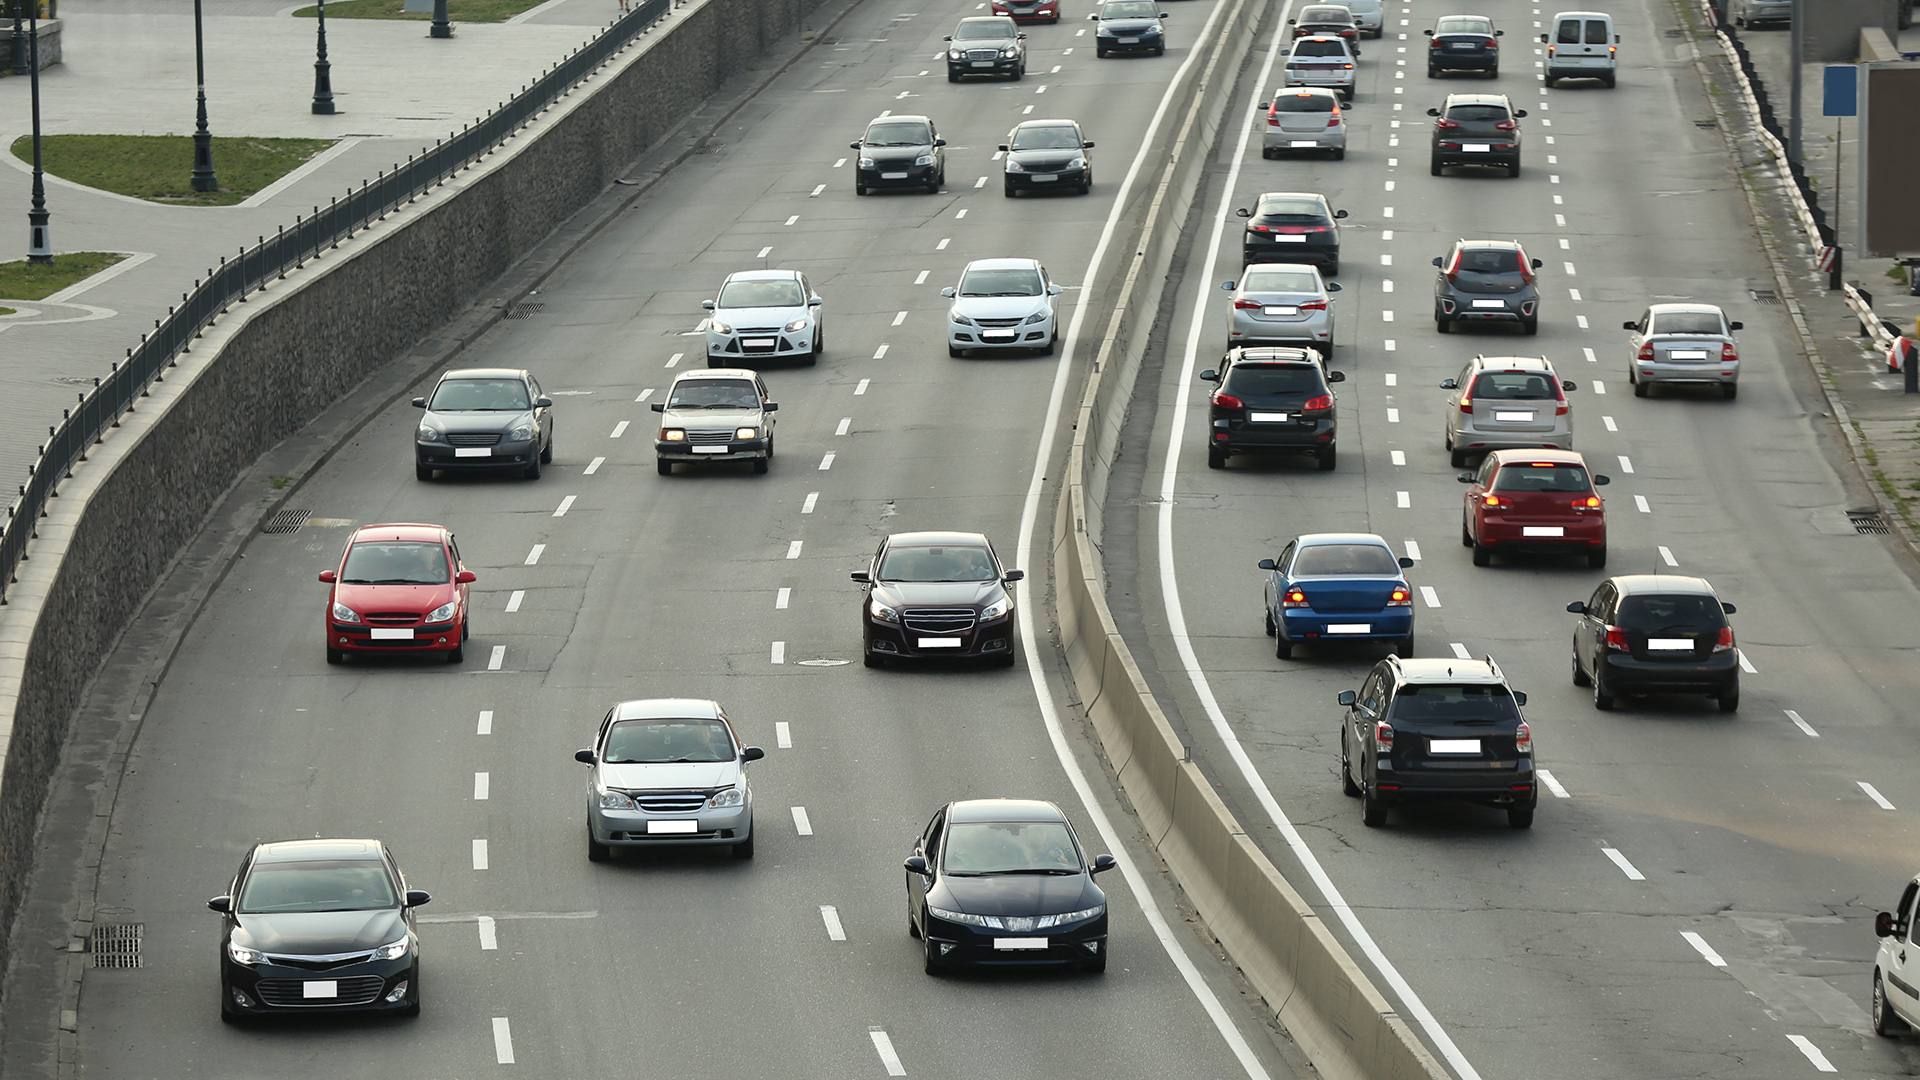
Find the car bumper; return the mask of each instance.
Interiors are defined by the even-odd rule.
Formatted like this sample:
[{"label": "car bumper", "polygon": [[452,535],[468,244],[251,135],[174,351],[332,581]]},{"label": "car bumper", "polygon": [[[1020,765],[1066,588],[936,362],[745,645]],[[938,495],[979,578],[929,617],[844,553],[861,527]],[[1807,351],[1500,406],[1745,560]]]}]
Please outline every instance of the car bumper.
[{"label": "car bumper", "polygon": [[898,188],[918,188],[934,183],[938,176],[938,168],[930,164],[921,166],[905,166],[869,169],[856,169],[856,180],[858,184],[873,189]]},{"label": "car bumper", "polygon": [[781,331],[763,335],[721,335],[709,331],[707,335],[707,354],[710,361],[726,361],[728,366],[739,366],[760,359],[775,359],[807,356],[811,354],[816,328],[811,325],[806,329],[794,332]]},{"label": "car bumper", "polygon": [[1017,647],[1017,630],[1011,612],[994,620],[979,622],[967,630],[956,632],[924,633],[898,623],[876,620],[868,615],[864,635],[864,651],[867,656],[886,658],[923,659],[1006,657]]},{"label": "car bumper", "polygon": [[955,76],[980,75],[1006,76],[1011,75],[1020,68],[1020,58],[998,58],[993,60],[974,61],[970,60],[947,60],[947,67],[949,74]]},{"label": "car bumper", "polygon": [[992,14],[1010,17],[1016,22],[1059,22],[1059,15],[1057,3],[1045,3],[1036,5],[1024,5],[1017,7],[1005,5],[995,5],[992,10]]},{"label": "car bumper", "polygon": [[1615,68],[1615,64],[1605,57],[1585,58],[1574,57],[1563,59],[1549,59],[1544,72],[1548,77],[1601,78],[1612,73]]},{"label": "car bumper", "polygon": [[1216,450],[1224,450],[1230,454],[1317,455],[1325,452],[1334,446],[1335,428],[1332,421],[1322,420],[1311,426],[1274,425],[1267,427],[1244,424],[1238,427],[1229,426],[1228,421],[1216,421],[1212,430],[1211,447]]},{"label": "car bumper", "polygon": [[1275,345],[1304,345],[1314,347],[1326,347],[1331,337],[1332,327],[1329,318],[1297,322],[1286,322],[1236,318],[1230,327],[1230,341],[1232,346]]},{"label": "car bumper", "polygon": [[1488,70],[1498,66],[1499,58],[1497,54],[1485,54],[1453,53],[1442,50],[1437,50],[1429,54],[1429,65],[1437,69],[1446,70]]},{"label": "car bumper", "polygon": [[1097,36],[1096,40],[1097,48],[1109,52],[1157,52],[1164,47],[1164,35],[1153,35],[1131,42],[1123,42],[1116,36]]},{"label": "car bumper", "polygon": [[1737,383],[1739,363],[1677,363],[1645,362],[1637,360],[1632,361],[1636,380],[1640,382],[1689,383],[1728,385]]},{"label": "car bumper", "polygon": [[[1053,324],[1049,322],[1038,324],[1023,324],[1007,328],[984,328],[974,325],[949,324],[949,344],[956,349],[976,351],[1045,349],[1052,338]],[[1006,338],[987,335],[1009,334]]]},{"label": "car bumper", "polygon": [[1005,172],[1004,177],[1006,185],[1013,188],[1046,190],[1076,186],[1085,180],[1087,170],[1083,168],[1068,170],[1038,173],[1030,172]]},{"label": "car bumper", "polygon": [[[1102,958],[1106,950],[1108,923],[1106,914],[1073,926],[1023,934],[952,924],[928,914],[923,932],[936,963],[941,965],[1023,967],[1085,964]],[[1030,946],[1037,940],[1045,942],[1044,947],[1001,948],[997,941],[1020,941]]]},{"label": "car bumper", "polygon": [[[715,808],[695,814],[602,809],[590,796],[588,815],[589,831],[596,842],[610,846],[633,847],[728,846],[746,842],[752,835],[752,807],[750,801],[741,807]],[[688,821],[693,823],[694,831],[656,832],[666,822],[683,829]]]},{"label": "car bumper", "polygon": [[746,440],[733,440],[724,444],[717,443],[707,444],[656,441],[657,457],[661,460],[680,462],[745,460],[768,457],[768,438],[759,438]]},{"label": "car bumper", "polygon": [[1464,427],[1453,434],[1453,445],[1456,450],[1544,449],[1572,450],[1573,438],[1570,432],[1539,431],[1535,432],[1485,431]]},{"label": "car bumper", "polygon": [[1339,262],[1339,251],[1337,247],[1316,246],[1275,243],[1257,246],[1243,244],[1243,261],[1248,264],[1276,262],[1297,263],[1322,267],[1331,267]]},{"label": "car bumper", "polygon": [[1492,767],[1470,771],[1429,769],[1395,770],[1390,763],[1380,763],[1371,785],[1376,798],[1384,802],[1453,801],[1476,802],[1504,806],[1528,806],[1534,804],[1537,794],[1533,763],[1530,757],[1521,757],[1514,767]]},{"label": "car bumper", "polygon": [[416,460],[419,465],[438,470],[479,470],[523,467],[533,462],[538,452],[538,440],[503,442],[489,447],[455,447],[442,442],[416,442]]},{"label": "car bumper", "polygon": [[[383,1012],[409,1009],[419,1002],[418,950],[397,960],[353,964],[322,971],[282,965],[238,965],[225,955],[221,956],[223,1005],[229,1013],[260,1016],[357,1012]],[[333,990],[332,996],[308,997],[310,983],[318,991]]]},{"label": "car bumper", "polygon": [[1523,322],[1537,319],[1537,301],[1532,300],[1520,301],[1504,300],[1500,308],[1472,307],[1470,298],[1465,305],[1455,301],[1450,308],[1445,301],[1436,306],[1436,317],[1471,322]]},{"label": "car bumper", "polygon": [[1347,138],[1345,129],[1302,132],[1291,132],[1270,128],[1263,135],[1262,149],[1270,151],[1295,151],[1342,150],[1346,148]]},{"label": "car bumper", "polygon": [[1687,692],[1717,694],[1736,690],[1739,676],[1739,656],[1736,649],[1711,654],[1704,660],[1690,658],[1670,661],[1638,659],[1630,655],[1609,651],[1601,658],[1602,680],[1606,688],[1614,692]]},{"label": "car bumper", "polygon": [[1351,72],[1344,72],[1339,75],[1289,71],[1284,74],[1284,85],[1290,87],[1308,87],[1333,89],[1350,97],[1354,91],[1355,81]]},{"label": "car bumper", "polygon": [[404,638],[383,635],[375,638],[374,628],[364,624],[341,623],[330,618],[326,620],[327,648],[334,651],[364,653],[394,653],[450,651],[461,644],[461,633],[458,621],[409,627],[378,627],[382,632],[404,630],[412,636]]},{"label": "car bumper", "polygon": [[1517,145],[1485,143],[1471,145],[1485,145],[1488,149],[1481,151],[1464,149],[1462,144],[1435,146],[1430,154],[1433,160],[1442,165],[1469,165],[1506,166],[1520,163],[1521,151]]},{"label": "car bumper", "polygon": [[1360,614],[1324,614],[1307,609],[1283,609],[1277,623],[1284,638],[1289,641],[1382,640],[1400,640],[1413,634],[1414,616],[1411,608],[1395,608]]},{"label": "car bumper", "polygon": [[[1607,530],[1604,517],[1597,520],[1548,522],[1532,521],[1511,521],[1489,515],[1480,518],[1474,531],[1475,539],[1484,546],[1505,551],[1587,551],[1602,548],[1606,545]],[[1546,535],[1538,530],[1559,529],[1560,535]]]}]

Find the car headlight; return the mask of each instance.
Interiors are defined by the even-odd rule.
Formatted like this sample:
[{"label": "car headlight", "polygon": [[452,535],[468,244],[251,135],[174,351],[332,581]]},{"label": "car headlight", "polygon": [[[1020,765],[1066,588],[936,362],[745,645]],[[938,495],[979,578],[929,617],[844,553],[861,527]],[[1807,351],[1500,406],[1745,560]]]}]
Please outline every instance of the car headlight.
[{"label": "car headlight", "polygon": [[709,319],[708,329],[712,332],[723,335],[730,335],[733,331],[730,325],[722,321]]},{"label": "car headlight", "polygon": [[1010,157],[1005,160],[1005,171],[1008,173],[1025,173],[1029,172],[1028,168],[1019,162]]},{"label": "car headlight", "polygon": [[883,621],[897,623],[901,620],[897,610],[887,606],[877,600],[870,601],[869,612],[872,617]]},{"label": "car headlight", "polygon": [[1083,155],[1072,159],[1067,163],[1066,168],[1070,170],[1075,169],[1083,169],[1087,163]]},{"label": "car headlight", "polygon": [[1004,58],[1011,58],[1015,56],[1017,50],[1013,45],[1002,48],[1000,55]]},{"label": "car headlight", "polygon": [[440,606],[426,615],[423,621],[427,623],[434,623],[445,622],[453,619],[457,609],[458,601],[454,600]]},{"label": "car headlight", "polygon": [[1141,31],[1141,36],[1156,36],[1162,33],[1161,28],[1156,25],[1152,25],[1145,28]]},{"label": "car headlight", "polygon": [[358,623],[362,622],[361,616],[352,609],[336,601],[332,606],[332,616],[335,621],[346,623]]},{"label": "car headlight", "polygon": [[680,442],[685,441],[686,434],[684,430],[680,429],[662,429],[660,433],[660,440],[668,442]]},{"label": "car headlight", "polygon": [[372,951],[370,959],[376,961],[383,961],[396,960],[406,956],[410,949],[410,942],[407,937],[402,938],[379,947]]},{"label": "car headlight", "polygon": [[998,917],[977,915],[968,913],[937,908],[929,906],[926,911],[934,917],[949,922],[989,929],[1000,929],[1002,924]]},{"label": "car headlight", "polygon": [[949,51],[949,59],[956,60],[960,60],[965,59],[965,54],[963,50],[957,49],[953,49]]},{"label": "car headlight", "polygon": [[230,940],[227,946],[228,955],[234,962],[248,966],[269,964],[270,961],[266,953],[239,945]]},{"label": "car headlight", "polygon": [[981,621],[991,621],[1005,616],[1013,607],[1013,600],[1011,596],[1003,594],[1001,597],[982,610]]},{"label": "car headlight", "polygon": [[732,787],[716,793],[709,801],[708,806],[717,808],[742,806],[744,802],[744,790],[739,787]]},{"label": "car headlight", "polygon": [[630,797],[623,793],[604,788],[597,788],[599,809],[618,810],[630,810],[637,809],[636,805]]},{"label": "car headlight", "polygon": [[1105,904],[1095,907],[1064,913],[1038,917],[1037,928],[1047,929],[1096,918],[1106,912]]},{"label": "car headlight", "polygon": [[875,164],[874,159],[867,157],[861,157],[858,162],[858,168],[871,170],[875,168]]},{"label": "car headlight", "polygon": [[529,423],[516,426],[510,430],[507,437],[508,441],[515,442],[530,441],[533,437],[533,426]]},{"label": "car headlight", "polygon": [[1042,310],[1031,315],[1025,320],[1025,324],[1032,325],[1046,322],[1051,316],[1050,311]]},{"label": "car headlight", "polygon": [[950,309],[949,316],[950,321],[959,325],[972,326],[973,324],[972,320],[962,313],[958,308]]},{"label": "car headlight", "polygon": [[794,319],[784,326],[785,332],[796,332],[807,329],[809,325],[809,321],[806,317]]},{"label": "car headlight", "polygon": [[929,166],[933,164],[933,157],[930,153],[926,155],[921,155],[915,159],[914,164],[916,167],[921,166]]},{"label": "car headlight", "polygon": [[758,437],[758,430],[754,427],[747,426],[737,428],[734,434],[734,438],[743,440],[748,439],[753,439]]},{"label": "car headlight", "polygon": [[434,442],[441,441],[442,437],[439,431],[431,427],[422,425],[418,430],[417,435],[418,440],[424,442]]}]

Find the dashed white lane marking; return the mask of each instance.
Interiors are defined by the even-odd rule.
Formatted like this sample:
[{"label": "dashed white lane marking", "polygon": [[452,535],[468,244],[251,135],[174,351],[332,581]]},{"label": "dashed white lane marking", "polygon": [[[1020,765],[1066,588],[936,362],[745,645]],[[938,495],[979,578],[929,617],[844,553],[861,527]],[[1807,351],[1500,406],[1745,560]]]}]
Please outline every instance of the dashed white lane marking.
[{"label": "dashed white lane marking", "polygon": [[551,516],[557,518],[565,516],[578,497],[574,495],[566,495]]},{"label": "dashed white lane marking", "polygon": [[1418,587],[1426,607],[1432,609],[1439,609],[1442,605],[1433,586],[1423,585]]},{"label": "dashed white lane marking", "polygon": [[910,312],[902,310],[897,313],[891,325],[896,327],[902,325]]},{"label": "dashed white lane marking", "polygon": [[1407,557],[1417,562],[1422,558],[1420,546],[1416,540],[1410,538],[1404,541],[1404,546]]},{"label": "dashed white lane marking", "polygon": [[827,451],[824,455],[819,467],[819,471],[828,471],[831,467],[836,454],[832,451]]},{"label": "dashed white lane marking", "polygon": [[1727,966],[1726,961],[1697,933],[1690,931],[1682,931],[1681,936],[1712,966],[1722,968]]},{"label": "dashed white lane marking", "polygon": [[1570,241],[1566,238],[1559,238],[1559,244],[1561,250],[1570,250]]},{"label": "dashed white lane marking", "polygon": [[483,871],[489,869],[488,844],[487,839],[474,839],[471,843],[471,854],[472,868],[477,871]]},{"label": "dashed white lane marking", "polygon": [[955,216],[956,220],[965,218],[968,212],[968,208],[962,208],[956,212]]},{"label": "dashed white lane marking", "polygon": [[836,908],[831,905],[820,905],[820,913],[830,941],[846,941],[846,935]]},{"label": "dashed white lane marking", "polygon": [[532,547],[523,565],[536,565],[544,551],[546,546],[545,544],[535,544]]},{"label": "dashed white lane marking", "polygon": [[507,1017],[493,1017],[492,1022],[493,1035],[497,1064],[514,1064],[515,1060],[509,1021]]},{"label": "dashed white lane marking", "polygon": [[851,417],[841,418],[835,430],[835,436],[844,436],[848,434],[851,422]]},{"label": "dashed white lane marking", "polygon": [[1571,302],[1582,302],[1583,298],[1579,290],[1575,288],[1569,288],[1569,294]]},{"label": "dashed white lane marking", "polygon": [[838,168],[843,167],[847,160],[847,159],[843,157],[836,160],[836,161],[832,167],[837,169]]},{"label": "dashed white lane marking", "polygon": [[776,747],[783,749],[789,749],[793,747],[789,722],[777,721],[775,723]]},{"label": "dashed white lane marking", "polygon": [[1576,323],[1579,328],[1583,329],[1589,329],[1589,325],[1587,317],[1582,314],[1576,316]]},{"label": "dashed white lane marking", "polygon": [[813,513],[816,506],[819,494],[818,492],[809,492],[805,499],[801,511],[802,514],[809,514]]},{"label": "dashed white lane marking", "polygon": [[1745,673],[1750,674],[1757,674],[1757,671],[1748,658],[1743,650],[1737,650],[1737,653],[1740,666]]},{"label": "dashed white lane marking", "polygon": [[1410,493],[1407,491],[1396,491],[1396,502],[1397,508],[1410,508]]},{"label": "dashed white lane marking", "polygon": [[1394,282],[1390,279],[1382,279],[1382,289],[1383,293],[1392,293],[1394,290]]},{"label": "dashed white lane marking", "polygon": [[1618,430],[1615,420],[1609,415],[1603,415],[1602,420],[1604,425],[1609,432],[1617,432]]},{"label": "dashed white lane marking", "polygon": [[1384,190],[1389,191],[1393,191],[1395,188],[1395,181],[1391,180],[1386,180],[1384,183]]},{"label": "dashed white lane marking", "polygon": [[1560,177],[1557,173],[1550,175],[1550,183],[1556,184],[1560,183]]},{"label": "dashed white lane marking", "polygon": [[1665,564],[1670,567],[1678,567],[1677,561],[1672,554],[1669,548],[1665,546],[1659,546],[1658,551]]},{"label": "dashed white lane marking", "polygon": [[813,829],[806,809],[801,806],[795,806],[790,809],[798,836],[813,836]]},{"label": "dashed white lane marking", "polygon": [[1616,849],[1611,847],[1602,847],[1603,854],[1619,868],[1630,880],[1641,881],[1646,880],[1644,875],[1620,852]]},{"label": "dashed white lane marking", "polygon": [[1049,74],[1059,73],[1062,69],[1062,65],[1056,65],[1051,68]]},{"label": "dashed white lane marking", "polygon": [[516,613],[520,608],[525,596],[525,590],[514,590],[510,595],[509,599],[504,609],[505,613]]},{"label": "dashed white lane marking", "polygon": [[1828,1060],[1821,1050],[1805,1037],[1797,1034],[1790,1034],[1786,1036],[1807,1058],[1819,1072],[1828,1073],[1839,1072]]},{"label": "dashed white lane marking", "polygon": [[1397,167],[1398,163],[1397,158],[1388,158],[1388,167]]},{"label": "dashed white lane marking", "polygon": [[1077,30],[1075,37],[1082,36],[1086,33],[1086,28],[1081,28]]},{"label": "dashed white lane marking", "polygon": [[1389,423],[1398,423],[1400,419],[1398,408],[1387,408],[1387,419]]},{"label": "dashed white lane marking", "polygon": [[1394,313],[1390,310],[1383,310],[1381,313],[1383,322],[1394,322]]},{"label": "dashed white lane marking", "polygon": [[826,188],[826,184],[819,184],[809,193],[809,198],[817,198]]},{"label": "dashed white lane marking", "polygon": [[1023,108],[1022,113],[1024,115],[1031,114],[1034,110],[1034,105],[1028,105]]},{"label": "dashed white lane marking", "polygon": [[916,277],[913,284],[918,285],[924,284],[931,272],[927,270],[921,270]]},{"label": "dashed white lane marking", "polygon": [[770,658],[771,663],[777,665],[783,665],[785,662],[785,641],[775,641],[771,643]]},{"label": "dashed white lane marking", "polygon": [[496,922],[492,917],[480,915],[477,919],[480,947],[484,951],[497,950]]},{"label": "dashed white lane marking", "polygon": [[621,420],[615,426],[610,434],[609,438],[621,438],[630,425],[631,421],[627,420]]},{"label": "dashed white lane marking", "polygon": [[1449,645],[1457,659],[1471,659],[1471,654],[1464,643],[1454,642]]},{"label": "dashed white lane marking", "polygon": [[1035,90],[1035,94],[1044,94],[1048,88],[1046,84],[1040,84]]},{"label": "dashed white lane marking", "polygon": [[1563,205],[1564,203],[1563,197],[1559,195],[1553,195],[1553,201],[1555,205]]},{"label": "dashed white lane marking", "polygon": [[854,391],[854,396],[861,396],[865,394],[870,384],[870,379],[863,378],[858,382]]},{"label": "dashed white lane marking", "polygon": [[947,248],[950,243],[951,238],[943,238],[936,244],[936,250],[942,251],[947,249]]},{"label": "dashed white lane marking", "polygon": [[1865,781],[1857,781],[1857,785],[1881,809],[1891,811],[1897,808],[1889,801],[1871,784]]},{"label": "dashed white lane marking", "polygon": [[679,361],[685,355],[682,353],[675,353],[667,360],[664,366],[670,369],[676,367]]},{"label": "dashed white lane marking", "polygon": [[493,710],[479,711],[476,734],[482,736],[491,735],[494,716]]},{"label": "dashed white lane marking", "polygon": [[777,591],[775,606],[776,610],[783,610],[789,607],[792,592],[791,587],[782,587]]},{"label": "dashed white lane marking", "polygon": [[655,392],[653,388],[642,389],[642,392],[635,399],[636,403],[640,403],[644,402]]},{"label": "dashed white lane marking", "polygon": [[872,359],[877,360],[883,359],[886,355],[890,347],[890,343],[883,342],[877,348]]},{"label": "dashed white lane marking", "polygon": [[1388,218],[1392,218],[1394,215],[1394,207],[1383,207],[1383,217]]},{"label": "dashed white lane marking", "polygon": [[1794,710],[1784,710],[1786,716],[1802,731],[1808,736],[1815,738],[1820,737],[1818,732]]},{"label": "dashed white lane marking", "polygon": [[501,670],[506,649],[504,645],[496,645],[492,647],[487,669],[491,671]]},{"label": "dashed white lane marking", "polygon": [[1558,780],[1546,769],[1535,769],[1536,773],[1541,781],[1549,790],[1555,798],[1570,798],[1570,794]]},{"label": "dashed white lane marking", "polygon": [[594,475],[606,460],[605,456],[596,456],[583,471],[583,475]]},{"label": "dashed white lane marking", "polygon": [[978,177],[973,187],[976,189],[984,188],[989,178],[985,176]]},{"label": "dashed white lane marking", "polygon": [[1583,347],[1582,350],[1587,362],[1592,363],[1597,362],[1597,358],[1593,349],[1589,347]]},{"label": "dashed white lane marking", "polygon": [[785,221],[785,225],[790,226],[794,224],[799,220],[798,215],[792,215]]},{"label": "dashed white lane marking", "polygon": [[1565,216],[1561,214],[1554,214],[1556,226],[1561,227],[1566,227],[1567,222]]},{"label": "dashed white lane marking", "polygon": [[1604,383],[1596,379],[1590,384],[1596,394],[1605,395],[1605,390]]},{"label": "dashed white lane marking", "polygon": [[475,772],[474,777],[473,798],[477,801],[483,801],[488,800],[490,791],[490,772]]},{"label": "dashed white lane marking", "polygon": [[1392,260],[1393,256],[1390,254],[1381,254],[1380,259],[1381,265],[1386,266],[1392,265]]},{"label": "dashed white lane marking", "polygon": [[905,1076],[907,1073],[886,1032],[878,1027],[870,1029],[869,1033],[874,1046],[889,1076]]},{"label": "dashed white lane marking", "polygon": [[1395,339],[1385,339],[1383,343],[1385,352],[1386,351],[1392,352],[1397,350],[1397,347]]},{"label": "dashed white lane marking", "polygon": [[1634,469],[1628,456],[1624,455],[1618,455],[1617,458],[1623,473],[1630,474],[1634,474]]},{"label": "dashed white lane marking", "polygon": [[1564,273],[1569,276],[1576,276],[1576,272],[1574,264],[1570,262],[1563,262]]},{"label": "dashed white lane marking", "polygon": [[801,540],[795,540],[790,542],[786,557],[788,560],[798,559],[801,554],[804,542]]},{"label": "dashed white lane marking", "polygon": [[1650,506],[1645,496],[1636,494],[1634,497],[1636,508],[1640,513],[1650,513]]},{"label": "dashed white lane marking", "polygon": [[1397,466],[1404,466],[1406,463],[1404,452],[1400,450],[1394,450],[1390,451],[1390,463]]}]

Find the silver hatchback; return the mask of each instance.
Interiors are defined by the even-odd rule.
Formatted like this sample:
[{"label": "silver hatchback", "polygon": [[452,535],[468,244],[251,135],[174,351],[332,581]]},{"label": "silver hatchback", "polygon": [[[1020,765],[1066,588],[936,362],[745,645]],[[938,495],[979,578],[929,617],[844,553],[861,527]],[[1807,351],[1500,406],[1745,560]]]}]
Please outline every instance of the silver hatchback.
[{"label": "silver hatchback", "polygon": [[591,767],[587,785],[587,851],[590,861],[607,861],[615,847],[726,846],[735,858],[752,858],[754,849],[752,797],[745,764],[765,757],[762,748],[744,745],[718,702],[704,699],[646,699],[616,704],[602,720],[593,746],[577,751],[575,759]]},{"label": "silver hatchback", "polygon": [[1229,348],[1258,345],[1292,345],[1313,347],[1324,357],[1329,357],[1334,347],[1333,303],[1330,294],[1340,290],[1340,284],[1325,281],[1316,267],[1304,264],[1277,263],[1246,265],[1239,280],[1223,282],[1221,288],[1231,292]]},{"label": "silver hatchback", "polygon": [[1273,100],[1260,106],[1265,112],[1262,157],[1270,159],[1289,152],[1330,151],[1336,160],[1345,158],[1347,139],[1347,124],[1340,96],[1335,90],[1320,88],[1283,88],[1274,91]]},{"label": "silver hatchback", "polygon": [[1650,305],[1638,320],[1622,323],[1630,333],[1628,345],[1628,375],[1636,396],[1646,397],[1652,383],[1688,383],[1718,386],[1726,399],[1736,398],[1739,369],[1738,346],[1732,332],[1742,328],[1743,323],[1728,320],[1720,307],[1706,304],[1671,303]]},{"label": "silver hatchback", "polygon": [[1458,377],[1441,381],[1440,387],[1449,391],[1445,413],[1444,441],[1454,467],[1465,467],[1471,454],[1502,449],[1573,449],[1573,422],[1565,392],[1577,389],[1574,382],[1560,379],[1545,357],[1475,357],[1468,362]]}]

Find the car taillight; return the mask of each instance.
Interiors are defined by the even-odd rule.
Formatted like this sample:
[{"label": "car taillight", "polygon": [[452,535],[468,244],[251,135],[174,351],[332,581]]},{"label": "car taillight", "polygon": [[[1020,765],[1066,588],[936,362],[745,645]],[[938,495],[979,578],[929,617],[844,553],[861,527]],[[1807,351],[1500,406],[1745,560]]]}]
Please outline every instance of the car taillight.
[{"label": "car taillight", "polygon": [[1617,52],[1617,46],[1609,46],[1609,54],[1610,58],[1616,57]]},{"label": "car taillight", "polygon": [[1518,725],[1515,732],[1515,746],[1517,754],[1530,755],[1532,750],[1530,728],[1526,722],[1522,721]]},{"label": "car taillight", "polygon": [[1489,37],[1490,38],[1485,39],[1485,46],[1489,49],[1497,51],[1499,44],[1497,39]]},{"label": "car taillight", "polygon": [[1572,507],[1577,510],[1596,509],[1602,507],[1602,500],[1595,494],[1575,499],[1572,503]]},{"label": "car taillight", "polygon": [[1730,626],[1721,628],[1716,641],[1712,649],[1713,652],[1722,652],[1733,649],[1735,645],[1734,634]]},{"label": "car taillight", "polygon": [[1301,588],[1297,586],[1289,588],[1282,600],[1283,608],[1307,607],[1309,603]]},{"label": "car taillight", "polygon": [[1325,300],[1313,300],[1299,304],[1298,309],[1302,311],[1306,311],[1310,310],[1321,311],[1327,310],[1329,303]]},{"label": "car taillight", "polygon": [[1382,755],[1390,755],[1393,749],[1394,735],[1394,730],[1390,724],[1384,721],[1377,721],[1374,730],[1374,735],[1377,752]]},{"label": "car taillight", "polygon": [[1609,650],[1625,652],[1629,651],[1629,646],[1624,631],[1618,627],[1608,626],[1606,630],[1605,644]]},{"label": "car taillight", "polygon": [[1642,346],[1637,355],[1637,359],[1641,361],[1651,361],[1655,359],[1655,350],[1653,345],[1649,343]]},{"label": "car taillight", "polygon": [[1222,392],[1215,392],[1211,398],[1212,403],[1217,406],[1236,409],[1245,407],[1243,400],[1235,396]]},{"label": "car taillight", "polygon": [[1730,343],[1723,343],[1721,354],[1721,358],[1723,362],[1737,362],[1738,358],[1737,352],[1734,346]]},{"label": "car taillight", "polygon": [[1496,508],[1501,507],[1511,507],[1515,505],[1515,501],[1510,498],[1504,498],[1492,493],[1487,493],[1482,496],[1483,505]]},{"label": "car taillight", "polygon": [[1557,399],[1556,410],[1556,416],[1568,415],[1570,409],[1569,405],[1563,396]]},{"label": "car taillight", "polygon": [[1267,233],[1273,231],[1268,226],[1260,225],[1248,225],[1248,231],[1262,233]]},{"label": "car taillight", "polygon": [[1264,305],[1257,301],[1244,298],[1234,300],[1233,305],[1235,309],[1242,310],[1261,310]]},{"label": "car taillight", "polygon": [[1330,129],[1339,127],[1342,122],[1342,112],[1336,107],[1330,115],[1326,126]]},{"label": "car taillight", "polygon": [[1303,410],[1310,412],[1329,410],[1333,409],[1333,399],[1331,395],[1319,395],[1306,400],[1303,405]]},{"label": "car taillight", "polygon": [[1514,131],[1516,126],[1512,120],[1497,121],[1495,125],[1496,130],[1505,131]]},{"label": "car taillight", "polygon": [[1471,397],[1471,390],[1463,393],[1460,400],[1459,407],[1462,414],[1468,415],[1472,415],[1473,411],[1473,405]]},{"label": "car taillight", "polygon": [[1410,589],[1405,586],[1397,586],[1391,591],[1387,606],[1411,606],[1411,596]]},{"label": "car taillight", "polygon": [[1435,50],[1440,50],[1444,48],[1444,44],[1442,40],[1435,38],[1430,41],[1430,49]]},{"label": "car taillight", "polygon": [[1446,131],[1456,130],[1460,127],[1459,123],[1445,118],[1439,118],[1436,123],[1437,130]]}]

